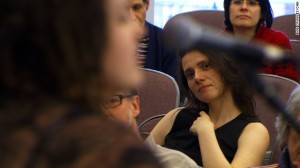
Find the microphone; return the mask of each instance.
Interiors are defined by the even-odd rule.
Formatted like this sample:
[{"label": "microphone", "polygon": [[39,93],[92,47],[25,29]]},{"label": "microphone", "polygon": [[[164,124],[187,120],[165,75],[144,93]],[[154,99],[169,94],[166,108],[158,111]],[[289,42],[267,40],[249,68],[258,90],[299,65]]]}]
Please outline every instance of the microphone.
[{"label": "microphone", "polygon": [[263,65],[268,64],[272,64],[280,62],[289,61],[293,61],[300,62],[298,58],[287,53],[283,50],[275,46],[271,45],[264,45],[256,43],[249,43],[245,41],[235,39],[233,36],[225,35],[221,34],[210,27],[201,25],[189,17],[183,16],[178,16],[171,22],[166,25],[164,29],[163,37],[166,43],[170,48],[175,49],[180,49],[189,50],[197,48],[204,48],[219,49],[229,53],[235,57],[238,61],[242,61],[248,64],[261,67]]}]

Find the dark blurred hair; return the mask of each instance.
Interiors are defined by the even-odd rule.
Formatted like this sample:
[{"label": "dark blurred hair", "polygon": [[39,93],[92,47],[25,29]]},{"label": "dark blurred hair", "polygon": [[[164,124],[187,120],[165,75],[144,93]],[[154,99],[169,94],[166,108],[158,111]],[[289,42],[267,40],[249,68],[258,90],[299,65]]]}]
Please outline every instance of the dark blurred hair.
[{"label": "dark blurred hair", "polygon": [[[269,0],[258,0],[261,8],[261,13],[262,17],[259,21],[257,25],[256,32],[260,26],[265,23],[268,28],[271,28],[273,21],[273,13]],[[224,8],[224,12],[225,20],[224,22],[226,27],[227,27],[229,31],[233,32],[233,25],[231,24],[230,17],[229,9],[231,4],[231,0],[224,0],[224,5],[223,3]]]},{"label": "dark blurred hair", "polygon": [[[69,108],[62,104],[58,104],[55,101],[43,103],[41,108],[31,107],[36,110],[23,111],[18,118],[16,108],[10,106],[5,110],[11,113],[7,114],[0,113],[0,118],[1,127],[0,131],[1,135],[5,135],[0,140],[0,156],[1,166],[13,168],[15,167],[32,168],[53,168],[71,167],[84,168],[102,167],[121,168],[133,168],[142,165],[146,165],[152,168],[159,168],[161,167],[158,161],[149,150],[145,147],[143,142],[129,129],[110,120],[104,116],[93,113],[89,113],[83,109],[73,108]],[[55,107],[50,110],[48,106]],[[1,129],[3,127],[7,128],[8,130]]]},{"label": "dark blurred hair", "polygon": [[97,90],[89,91],[98,88],[99,79],[99,67],[107,39],[107,20],[105,4],[107,2],[100,0],[74,0],[70,1],[64,0],[33,0],[29,1],[19,0],[5,0],[0,2],[0,13],[1,17],[0,32],[0,99],[1,103],[8,98],[24,97],[28,98],[43,95],[50,96],[71,101],[79,101],[86,104],[91,103],[92,97],[92,93],[97,96]]},{"label": "dark blurred hair", "polygon": [[[87,117],[78,119],[68,124],[60,131],[51,136],[50,140],[44,144],[42,153],[37,155],[37,161],[34,167],[39,167],[43,165],[47,167],[64,167],[67,165],[75,165],[84,168],[102,167],[121,168],[130,168],[139,167],[147,165],[151,168],[161,168],[161,167],[158,161],[149,150],[147,150],[142,141],[136,136],[124,127],[119,126],[117,123],[111,123],[107,121],[100,120],[95,117]],[[139,156],[141,157],[134,158],[134,157]]]},{"label": "dark blurred hair", "polygon": [[209,61],[212,66],[216,71],[220,73],[221,78],[224,83],[224,87],[230,88],[232,95],[235,104],[239,109],[244,114],[251,116],[256,116],[255,114],[254,107],[255,103],[253,98],[254,90],[247,80],[245,75],[240,65],[229,55],[227,55],[223,52],[221,50],[215,49],[214,50],[210,49],[196,47],[192,47],[188,49],[179,50],[180,62],[180,82],[181,88],[188,101],[187,106],[194,108],[198,111],[204,110],[208,112],[209,108],[207,104],[198,100],[194,95],[188,86],[188,82],[184,73],[182,65],[182,60],[184,56],[188,53],[192,51],[198,51],[208,57]]},{"label": "dark blurred hair", "polygon": [[132,96],[138,95],[138,93],[137,89],[133,88],[135,89],[129,89],[129,94],[134,95]]},{"label": "dark blurred hair", "polygon": [[129,130],[111,121],[101,113],[96,113],[100,109],[98,99],[100,95],[100,86],[101,62],[107,42],[108,28],[106,11],[109,0],[2,0],[0,4],[0,128],[0,159],[1,167],[17,168],[24,167],[76,167],[86,168],[91,167],[126,167],[126,163],[122,159],[130,149],[136,149],[145,153],[151,153],[143,147],[143,142]]}]

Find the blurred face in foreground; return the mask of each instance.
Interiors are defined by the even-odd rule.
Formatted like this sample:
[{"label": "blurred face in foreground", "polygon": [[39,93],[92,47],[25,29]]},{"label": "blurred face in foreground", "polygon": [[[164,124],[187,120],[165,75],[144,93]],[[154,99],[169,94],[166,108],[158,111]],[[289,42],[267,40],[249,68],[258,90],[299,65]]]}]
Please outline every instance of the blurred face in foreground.
[{"label": "blurred face in foreground", "polygon": [[108,36],[108,40],[107,48],[105,53],[103,62],[104,72],[103,82],[112,87],[133,87],[137,85],[141,79],[141,75],[137,63],[136,55],[138,45],[138,41],[137,37],[142,33],[141,29],[134,20],[134,16],[130,13],[130,6],[127,0],[109,0],[107,5],[108,17],[108,29],[110,33]]}]

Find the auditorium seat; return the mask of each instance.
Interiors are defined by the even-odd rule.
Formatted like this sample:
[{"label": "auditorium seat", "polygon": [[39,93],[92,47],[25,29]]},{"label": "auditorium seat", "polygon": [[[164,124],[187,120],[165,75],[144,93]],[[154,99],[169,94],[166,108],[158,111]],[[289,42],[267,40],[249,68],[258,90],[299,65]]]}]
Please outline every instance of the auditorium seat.
[{"label": "auditorium seat", "polygon": [[224,13],[223,11],[211,10],[197,10],[199,11],[194,11],[183,13],[178,14],[173,17],[169,20],[167,22],[164,27],[164,30],[168,25],[172,25],[171,23],[178,17],[184,16],[188,16],[192,18],[197,22],[214,28],[217,30],[221,31],[223,29],[224,21]]},{"label": "auditorium seat", "polygon": [[279,16],[274,18],[272,28],[276,30],[282,31],[282,32],[286,33],[291,40],[300,40],[300,34],[296,35],[296,29],[295,14],[289,14],[291,15],[287,15]]},{"label": "auditorium seat", "polygon": [[146,120],[154,116],[164,114],[175,108],[177,108],[179,104],[179,97],[180,97],[178,85],[176,81],[170,76],[165,73],[150,69],[142,68],[144,79],[143,83],[138,88],[138,92],[140,99],[140,110],[141,108],[140,114],[137,119],[139,128],[142,135],[144,133],[149,133],[155,125],[159,120],[152,119],[151,121],[145,123]]},{"label": "auditorium seat", "polygon": [[[256,113],[261,121],[267,128],[269,132],[270,136],[270,145],[268,149],[269,150],[269,154],[265,159],[264,164],[272,164],[277,163],[279,162],[279,158],[281,153],[277,144],[276,138],[277,136],[277,131],[275,127],[276,116],[277,117],[279,113],[270,106],[263,97],[261,97],[259,93],[256,93],[255,95],[256,109]],[[270,87],[275,87],[276,91],[275,96],[284,104],[286,104],[291,92],[299,85],[298,83],[294,81],[287,78],[275,75],[265,74],[260,74],[261,79]]]},{"label": "auditorium seat", "polygon": [[292,50],[294,55],[299,57],[300,59],[300,40],[291,40]]}]

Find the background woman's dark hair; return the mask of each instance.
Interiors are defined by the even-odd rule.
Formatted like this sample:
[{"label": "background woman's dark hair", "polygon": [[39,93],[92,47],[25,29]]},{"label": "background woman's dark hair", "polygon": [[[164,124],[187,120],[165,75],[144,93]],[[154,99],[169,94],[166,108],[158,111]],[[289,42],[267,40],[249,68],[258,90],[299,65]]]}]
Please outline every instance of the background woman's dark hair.
[{"label": "background woman's dark hair", "polygon": [[198,51],[203,54],[207,56],[211,65],[219,72],[223,82],[225,83],[225,87],[229,88],[231,90],[234,102],[236,106],[240,109],[242,113],[251,116],[256,116],[254,109],[255,103],[253,98],[254,90],[247,80],[240,65],[230,56],[226,54],[220,50],[214,49],[215,50],[210,49],[193,47],[192,48],[181,50],[179,50],[180,62],[180,83],[181,89],[184,94],[188,99],[187,106],[194,108],[198,111],[204,110],[208,112],[208,105],[205,103],[198,100],[194,95],[188,86],[188,82],[185,76],[182,65],[182,60],[185,55],[189,52],[194,51]]},{"label": "background woman's dark hair", "polygon": [[[142,165],[146,167],[159,168],[161,167],[158,161],[148,149],[144,145],[140,139],[126,128],[116,123],[110,123],[110,121],[97,118],[97,116],[89,116],[85,117],[82,117],[68,123],[61,129],[50,137],[49,141],[44,144],[43,152],[36,156],[38,157],[35,167],[67,167],[73,165],[84,168],[100,167],[123,168],[131,168],[138,167]],[[133,158],[134,155],[137,158]]]},{"label": "background woman's dark hair", "polygon": [[[262,17],[259,21],[256,30],[257,31],[261,25],[265,23],[268,28],[271,28],[273,21],[273,13],[269,0],[258,0],[259,2],[260,7],[261,5],[261,11]],[[224,9],[224,14],[225,18],[224,22],[226,27],[227,27],[229,31],[233,32],[233,25],[231,24],[230,17],[229,9],[231,4],[231,0],[224,0],[224,5],[223,3]]]},{"label": "background woman's dark hair", "polygon": [[[99,64],[107,40],[107,27],[105,1],[93,0],[74,0],[70,1],[64,0],[33,0],[29,1],[19,0],[10,1],[6,0],[0,2],[0,56],[0,101],[2,102],[10,97],[14,98],[19,97],[24,97],[28,98],[43,95],[51,96],[56,98],[74,101],[79,101],[83,103],[91,103],[92,97],[88,89],[96,89],[93,85],[98,85],[99,71]],[[97,95],[95,90],[93,95]]]}]

